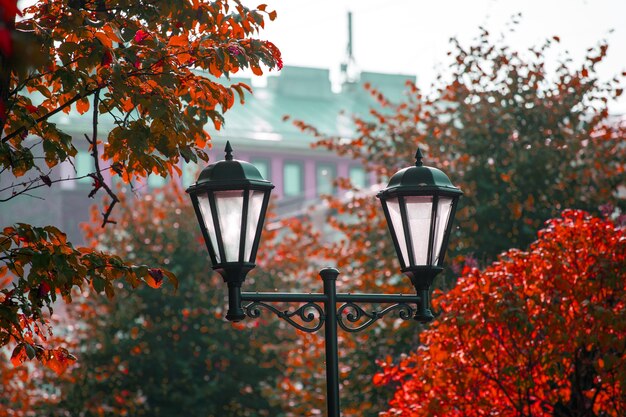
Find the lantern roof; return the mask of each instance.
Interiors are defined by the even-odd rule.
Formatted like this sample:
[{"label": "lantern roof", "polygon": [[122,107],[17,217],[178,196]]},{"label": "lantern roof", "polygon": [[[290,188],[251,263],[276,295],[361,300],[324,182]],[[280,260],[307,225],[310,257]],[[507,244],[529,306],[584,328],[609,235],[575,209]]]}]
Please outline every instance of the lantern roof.
[{"label": "lantern roof", "polygon": [[252,164],[248,162],[234,159],[232,154],[233,149],[228,141],[225,148],[225,159],[209,165],[201,171],[195,184],[193,184],[187,189],[187,193],[194,193],[199,190],[206,189],[224,189],[257,188],[274,188],[273,184],[269,181],[264,179],[256,167]]},{"label": "lantern roof", "polygon": [[415,155],[416,161],[415,166],[405,168],[399,171],[391,177],[387,187],[378,193],[377,197],[384,196],[406,191],[441,191],[453,194],[462,194],[461,190],[453,185],[447,175],[439,169],[428,166],[424,166],[422,162],[423,156],[419,147]]}]

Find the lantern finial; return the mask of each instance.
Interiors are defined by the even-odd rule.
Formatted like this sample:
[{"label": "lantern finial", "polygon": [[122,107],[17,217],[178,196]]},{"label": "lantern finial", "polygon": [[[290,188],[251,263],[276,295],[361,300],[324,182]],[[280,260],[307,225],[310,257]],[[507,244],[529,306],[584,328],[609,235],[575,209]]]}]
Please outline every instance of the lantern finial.
[{"label": "lantern finial", "polygon": [[233,150],[231,146],[229,141],[227,141],[225,148],[225,152],[226,154],[224,159],[228,161],[233,160],[233,156],[232,154]]},{"label": "lantern finial", "polygon": [[423,159],[423,155],[420,148],[418,146],[415,156],[416,161],[414,165],[418,167],[423,166],[422,159]]}]

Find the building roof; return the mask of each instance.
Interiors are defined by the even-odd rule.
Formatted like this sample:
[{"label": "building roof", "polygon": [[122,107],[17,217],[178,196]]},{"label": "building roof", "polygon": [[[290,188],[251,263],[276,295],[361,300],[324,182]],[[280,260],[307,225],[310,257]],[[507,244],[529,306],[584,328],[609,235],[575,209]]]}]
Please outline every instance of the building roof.
[{"label": "building roof", "polygon": [[[312,135],[303,133],[290,121],[297,119],[307,122],[326,134],[350,137],[354,131],[349,115],[356,113],[365,115],[373,101],[361,86],[344,86],[343,91],[338,93],[332,92],[328,69],[298,67],[284,67],[279,76],[269,77],[267,87],[255,88],[253,95],[247,95],[244,106],[238,103],[225,114],[225,125],[222,130],[213,135],[219,143],[227,139],[236,139],[238,144],[256,148],[268,148],[278,146],[284,149],[310,149],[310,144],[316,140]],[[361,83],[368,82],[374,86],[383,90],[392,100],[401,98],[407,80],[414,80],[415,77],[399,74],[384,74],[364,72],[361,78]],[[232,78],[232,82],[250,82],[246,80]],[[285,116],[289,116],[289,120],[285,120]]]}]

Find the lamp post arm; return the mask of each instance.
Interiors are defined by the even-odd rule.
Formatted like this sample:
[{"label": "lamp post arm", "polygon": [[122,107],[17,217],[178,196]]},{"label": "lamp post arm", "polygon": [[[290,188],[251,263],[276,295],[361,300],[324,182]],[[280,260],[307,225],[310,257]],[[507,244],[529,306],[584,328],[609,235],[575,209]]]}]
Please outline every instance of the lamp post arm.
[{"label": "lamp post arm", "polygon": [[[328,293],[293,293],[267,292],[242,292],[240,298],[243,303],[243,310],[247,316],[254,319],[260,317],[261,309],[268,310],[297,329],[310,333],[316,332],[333,321],[345,331],[353,333],[362,331],[374,324],[375,322],[391,313],[396,313],[401,320],[412,320],[422,305],[423,298],[417,295],[370,294],[336,293],[332,295]],[[373,304],[392,304],[384,308],[367,311],[358,303]],[[294,309],[281,310],[272,303],[299,303],[298,307]],[[324,288],[328,292],[330,288]]]},{"label": "lamp post arm", "polygon": [[[327,300],[327,295],[320,293],[294,293],[272,292],[241,292],[241,301],[264,302],[323,302]],[[380,303],[419,303],[422,299],[419,295],[374,294],[348,293],[336,293],[336,302],[347,303],[345,302]]]}]

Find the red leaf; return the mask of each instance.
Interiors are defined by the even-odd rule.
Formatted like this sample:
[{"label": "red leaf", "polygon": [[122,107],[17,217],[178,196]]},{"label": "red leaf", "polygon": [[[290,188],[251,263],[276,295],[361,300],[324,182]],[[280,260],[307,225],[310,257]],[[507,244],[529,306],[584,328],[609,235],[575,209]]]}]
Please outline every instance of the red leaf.
[{"label": "red leaf", "polygon": [[55,372],[59,376],[65,372],[67,368],[75,362],[76,358],[72,355],[65,349],[59,348],[60,349],[51,350],[47,351],[42,360],[45,366],[49,368]]},{"label": "red leaf", "polygon": [[140,30],[137,31],[134,37],[134,41],[139,44],[141,43],[150,36],[149,33],[146,32],[140,29]]},{"label": "red leaf", "polygon": [[109,67],[113,60],[113,56],[110,50],[106,49],[102,58],[101,62],[102,66],[107,67]]},{"label": "red leaf", "polygon": [[14,20],[16,15],[22,16],[22,14],[19,10],[17,6],[17,0],[0,0],[0,11],[2,14],[1,19],[6,22]]},{"label": "red leaf", "polygon": [[46,282],[42,282],[38,288],[38,295],[40,299],[49,293],[51,288],[49,284]]},{"label": "red leaf", "polygon": [[0,54],[8,57],[13,54],[13,45],[11,36],[11,32],[5,28],[0,28]]},{"label": "red leaf", "polygon": [[148,276],[145,277],[145,281],[150,287],[155,288],[160,288],[163,282],[163,277],[164,275],[162,270],[157,268],[151,268],[149,269],[148,270]]},{"label": "red leaf", "polygon": [[13,351],[11,356],[11,360],[12,364],[16,367],[20,365],[26,361],[28,357],[25,346],[23,343],[21,343],[17,345]]}]

